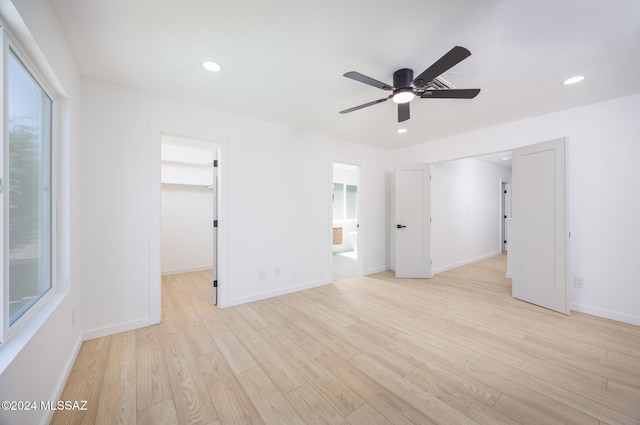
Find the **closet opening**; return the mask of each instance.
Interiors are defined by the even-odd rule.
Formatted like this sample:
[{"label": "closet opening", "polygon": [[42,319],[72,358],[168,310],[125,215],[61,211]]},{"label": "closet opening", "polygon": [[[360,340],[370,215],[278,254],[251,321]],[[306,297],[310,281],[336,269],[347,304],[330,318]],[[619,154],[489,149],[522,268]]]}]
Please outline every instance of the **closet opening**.
[{"label": "closet opening", "polygon": [[217,145],[210,141],[170,135],[161,135],[161,170],[160,263],[162,276],[191,273],[194,279],[207,279],[213,287],[213,303],[217,305],[217,275],[218,257],[217,253],[218,175]]}]

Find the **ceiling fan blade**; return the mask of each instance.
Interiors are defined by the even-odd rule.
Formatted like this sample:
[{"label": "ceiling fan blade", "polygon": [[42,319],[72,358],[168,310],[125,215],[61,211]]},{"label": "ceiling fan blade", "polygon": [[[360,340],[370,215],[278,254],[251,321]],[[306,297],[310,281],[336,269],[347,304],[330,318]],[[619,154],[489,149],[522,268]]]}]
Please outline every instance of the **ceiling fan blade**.
[{"label": "ceiling fan blade", "polygon": [[443,98],[466,99],[471,99],[478,95],[481,89],[442,89],[440,90],[427,90],[422,93],[420,97],[423,98]]},{"label": "ceiling fan blade", "polygon": [[344,74],[345,77],[367,84],[384,90],[393,90],[393,87],[372,78],[359,73],[354,71],[351,71]]},{"label": "ceiling fan blade", "polygon": [[469,50],[460,46],[456,46],[447,53],[412,81],[416,87],[422,87],[466,58],[471,55]]},{"label": "ceiling fan blade", "polygon": [[357,106],[338,112],[341,114],[345,114],[370,106],[380,103],[384,102],[391,98],[393,96],[388,96],[390,97],[383,98]]},{"label": "ceiling fan blade", "polygon": [[408,102],[404,103],[399,103],[398,106],[398,122],[402,122],[410,119],[410,104],[411,103]]}]

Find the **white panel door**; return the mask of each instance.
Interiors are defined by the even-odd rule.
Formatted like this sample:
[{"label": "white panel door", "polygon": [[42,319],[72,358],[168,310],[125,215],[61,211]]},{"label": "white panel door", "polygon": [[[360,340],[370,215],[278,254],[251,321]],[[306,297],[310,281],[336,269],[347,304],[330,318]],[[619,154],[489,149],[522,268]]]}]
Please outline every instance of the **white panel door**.
[{"label": "white panel door", "polygon": [[401,278],[432,278],[431,264],[430,215],[430,164],[403,164],[396,166],[395,175],[395,200],[396,222],[396,277]]},{"label": "white panel door", "polygon": [[564,138],[519,149],[513,151],[512,210],[512,226],[513,234],[509,254],[512,258],[512,293],[513,297],[569,315],[567,265],[568,233],[566,199],[566,184],[565,143]]}]

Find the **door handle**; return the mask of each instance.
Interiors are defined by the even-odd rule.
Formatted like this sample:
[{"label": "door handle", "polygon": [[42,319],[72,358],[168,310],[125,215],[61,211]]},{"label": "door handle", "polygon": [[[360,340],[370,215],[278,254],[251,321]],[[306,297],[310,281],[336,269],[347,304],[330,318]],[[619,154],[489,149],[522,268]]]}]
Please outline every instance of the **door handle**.
[{"label": "door handle", "polygon": [[407,226],[405,225],[397,224],[397,229],[406,228]]}]

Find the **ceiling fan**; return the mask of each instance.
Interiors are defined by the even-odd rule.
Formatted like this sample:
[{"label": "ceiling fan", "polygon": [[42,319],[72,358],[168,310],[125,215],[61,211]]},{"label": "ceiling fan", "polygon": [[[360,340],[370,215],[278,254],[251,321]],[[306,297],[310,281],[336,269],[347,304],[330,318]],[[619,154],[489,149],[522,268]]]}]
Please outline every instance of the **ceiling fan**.
[{"label": "ceiling fan", "polygon": [[370,102],[341,111],[340,114],[345,114],[392,99],[398,106],[398,123],[410,119],[410,110],[409,103],[414,97],[427,98],[439,98],[472,99],[479,93],[481,89],[455,89],[451,88],[436,78],[472,54],[464,47],[456,46],[414,79],[413,70],[405,68],[395,71],[393,77],[393,86],[384,83],[354,71],[344,73],[346,77],[393,93],[387,97]]}]

